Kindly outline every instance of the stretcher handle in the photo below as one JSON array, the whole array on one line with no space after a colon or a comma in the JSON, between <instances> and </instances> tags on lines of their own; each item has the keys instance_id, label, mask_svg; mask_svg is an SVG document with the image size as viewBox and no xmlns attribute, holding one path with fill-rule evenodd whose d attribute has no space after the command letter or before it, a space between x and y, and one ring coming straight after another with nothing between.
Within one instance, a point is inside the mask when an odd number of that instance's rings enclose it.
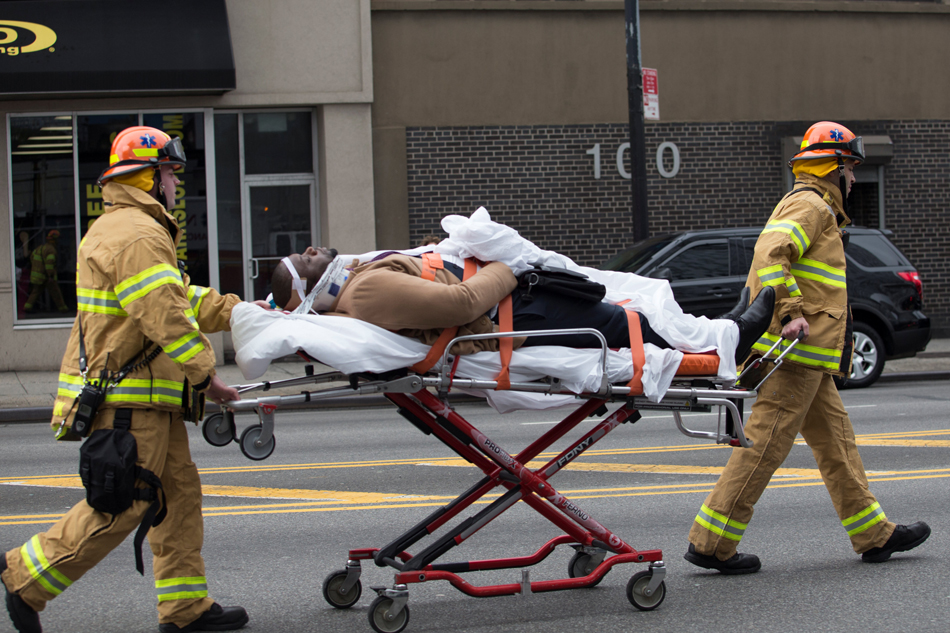
<instances>
[{"instance_id":1,"label":"stretcher handle","mask_svg":"<svg viewBox=\"0 0 950 633\"><path fill-rule=\"evenodd\" d=\"M794 347L806 337L804 331L800 331L791 342L786 349L781 352L775 360L773 368L769 372L755 387L752 391L757 391L761 386L784 361L785 356L789 354ZM745 368L738 378L740 380L749 371L760 366L787 339L780 337L766 353L764 356L758 358L751 364Z\"/></svg>"},{"instance_id":2,"label":"stretcher handle","mask_svg":"<svg viewBox=\"0 0 950 633\"><path fill-rule=\"evenodd\" d=\"M732 415L735 439L740 447L749 448L753 446L753 441L747 438L744 432L744 425L742 417L735 403L725 398L719 397L715 398L697 398L697 404L726 407ZM711 439L720 444L728 444L733 445L733 437L727 434L691 430L683 424L681 411L672 411L677 429L686 436L701 439Z\"/></svg>"},{"instance_id":3,"label":"stretcher handle","mask_svg":"<svg viewBox=\"0 0 950 633\"><path fill-rule=\"evenodd\" d=\"M601 387L597 394L599 396L609 396L612 390L607 372L608 348L606 339L600 331L592 328L578 328L576 329L556 329L513 332L499 332L458 336L452 339L446 347L441 357L440 382L440 391L447 391L451 384L450 366L447 360L451 350L457 342L469 340L479 340L539 336L561 336L583 334L589 334L596 337L599 341L601 346L601 360L602 378Z\"/></svg>"},{"instance_id":4,"label":"stretcher handle","mask_svg":"<svg viewBox=\"0 0 950 633\"><path fill-rule=\"evenodd\" d=\"M326 382L334 382L346 380L346 375L338 371L333 371L315 375L311 374L306 376L279 380L239 385L233 387L240 393L244 393L257 390L262 390L267 391L274 388L287 387L308 384L318 384Z\"/></svg>"}]
</instances>

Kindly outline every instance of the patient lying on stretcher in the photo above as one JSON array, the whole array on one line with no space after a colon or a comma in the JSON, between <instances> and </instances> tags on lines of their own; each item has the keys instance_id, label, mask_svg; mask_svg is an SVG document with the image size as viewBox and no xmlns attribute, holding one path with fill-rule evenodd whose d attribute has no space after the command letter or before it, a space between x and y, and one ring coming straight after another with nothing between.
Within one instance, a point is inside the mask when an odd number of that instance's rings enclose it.
<instances>
[{"instance_id":1,"label":"patient lying on stretcher","mask_svg":"<svg viewBox=\"0 0 950 633\"><path fill-rule=\"evenodd\" d=\"M627 308L608 301L584 301L539 287L531 290L529 297L519 286L519 279L508 264L497 261L488 264L466 279L462 260L447 253L427 262L413 251L380 253L364 259L340 256L334 249L310 247L303 253L286 256L271 278L274 302L288 310L353 317L432 345L444 329L459 326L458 336L498 331L498 304L509 295L512 301L513 332L591 327L604 334L609 348L630 348ZM681 310L658 325L650 322L643 310L637 310L643 342L666 348L699 351L690 347L710 347L709 341L735 340L734 359L739 364L772 320L775 293L765 290L748 307L745 293L739 304L719 320L683 314ZM592 335L540 336L515 339L514 346L560 345L570 347L599 347L599 342ZM498 350L497 338L461 342L451 351L461 354ZM722 330L735 329L734 336L721 336ZM602 274L637 277L628 273L598 273Z\"/></svg>"}]
</instances>

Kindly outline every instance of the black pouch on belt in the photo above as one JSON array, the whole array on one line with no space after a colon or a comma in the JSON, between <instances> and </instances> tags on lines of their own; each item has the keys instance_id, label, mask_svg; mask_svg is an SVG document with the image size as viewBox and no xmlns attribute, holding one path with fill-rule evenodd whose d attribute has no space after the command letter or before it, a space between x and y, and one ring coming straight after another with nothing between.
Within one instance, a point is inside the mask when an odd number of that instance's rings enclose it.
<instances>
[{"instance_id":1,"label":"black pouch on belt","mask_svg":"<svg viewBox=\"0 0 950 633\"><path fill-rule=\"evenodd\" d=\"M137 571L144 575L141 548L148 529L160 524L167 513L164 493L160 479L152 472L137 465L137 445L134 437L130 432L132 409L117 409L112 429L100 429L93 432L80 448L80 464L79 473L86 492L87 503L96 510L113 515L119 514L129 509L135 500L144 500L152 502L145 514L134 538ZM136 487L136 480L144 482L148 487Z\"/></svg>"},{"instance_id":2,"label":"black pouch on belt","mask_svg":"<svg viewBox=\"0 0 950 633\"><path fill-rule=\"evenodd\" d=\"M536 267L523 273L518 278L522 300L529 303L534 298L531 293L535 290L560 294L582 301L595 302L602 301L606 293L606 287L589 279L586 275L563 268L555 268L544 266L534 266Z\"/></svg>"}]
</instances>

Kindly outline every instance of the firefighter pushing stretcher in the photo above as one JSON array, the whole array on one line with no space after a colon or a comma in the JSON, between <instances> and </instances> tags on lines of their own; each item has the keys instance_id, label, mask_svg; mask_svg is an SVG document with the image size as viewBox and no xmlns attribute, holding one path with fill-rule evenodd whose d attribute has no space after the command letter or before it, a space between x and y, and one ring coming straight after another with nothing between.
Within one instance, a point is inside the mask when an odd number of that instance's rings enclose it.
<instances>
[{"instance_id":1,"label":"firefighter pushing stretcher","mask_svg":"<svg viewBox=\"0 0 950 633\"><path fill-rule=\"evenodd\" d=\"M181 142L152 127L133 127L120 132L113 142L109 166L101 176L105 213L94 223L78 248L77 314L62 364L53 421L58 440L83 439L80 473L88 495L53 526L0 557L7 609L19 633L41 633L38 612L101 560L136 528L137 567L142 572L140 548L146 532L152 552L160 632L240 629L249 619L243 607L221 607L209 597L202 555L203 524L199 475L190 455L185 418L200 419L204 395L219 403L238 399L238 393L215 375L215 355L204 333L228 329L231 310L241 299L192 284L179 267L175 250L182 231L168 211L175 206L176 172L186 165ZM113 482L103 485L102 475L117 472Z\"/></svg>"}]
</instances>

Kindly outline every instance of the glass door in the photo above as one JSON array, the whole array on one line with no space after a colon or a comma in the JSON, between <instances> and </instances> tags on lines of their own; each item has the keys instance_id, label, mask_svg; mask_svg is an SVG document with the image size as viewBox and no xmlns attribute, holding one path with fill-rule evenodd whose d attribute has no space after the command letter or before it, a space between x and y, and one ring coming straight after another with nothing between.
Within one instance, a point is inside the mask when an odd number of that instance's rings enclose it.
<instances>
[{"instance_id":1,"label":"glass door","mask_svg":"<svg viewBox=\"0 0 950 633\"><path fill-rule=\"evenodd\" d=\"M314 237L312 222L314 215L314 193L312 181L273 180L266 182L246 182L244 223L245 283L245 300L265 299L271 291L270 280L272 273L283 257L293 253L300 253L313 243Z\"/></svg>"}]
</instances>

